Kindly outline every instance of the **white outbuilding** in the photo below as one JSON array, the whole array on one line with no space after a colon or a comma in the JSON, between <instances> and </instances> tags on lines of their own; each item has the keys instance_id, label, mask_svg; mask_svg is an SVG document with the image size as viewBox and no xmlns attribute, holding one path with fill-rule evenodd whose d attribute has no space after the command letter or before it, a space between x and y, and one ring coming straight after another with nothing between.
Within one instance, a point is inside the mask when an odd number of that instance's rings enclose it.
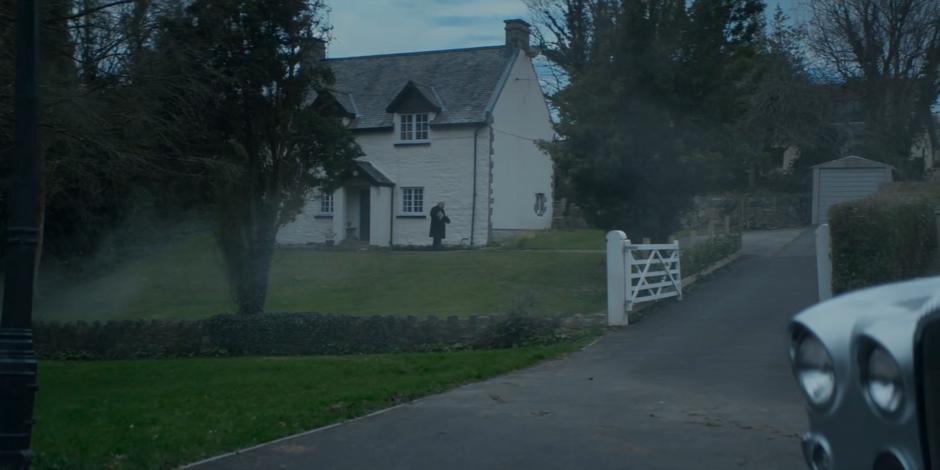
<instances>
[{"instance_id":1,"label":"white outbuilding","mask_svg":"<svg viewBox=\"0 0 940 470\"><path fill-rule=\"evenodd\" d=\"M856 156L850 156L813 166L813 192L812 221L814 225L827 223L829 209L836 204L865 198L875 193L884 184L893 181L893 166Z\"/></svg>"}]
</instances>

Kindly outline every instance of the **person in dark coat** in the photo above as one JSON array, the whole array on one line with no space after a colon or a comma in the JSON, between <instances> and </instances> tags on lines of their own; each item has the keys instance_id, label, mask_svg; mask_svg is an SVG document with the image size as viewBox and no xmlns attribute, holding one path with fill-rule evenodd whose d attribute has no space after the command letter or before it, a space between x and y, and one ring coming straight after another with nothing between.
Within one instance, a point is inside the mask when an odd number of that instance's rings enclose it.
<instances>
[{"instance_id":1,"label":"person in dark coat","mask_svg":"<svg viewBox=\"0 0 940 470\"><path fill-rule=\"evenodd\" d=\"M430 210L430 220L431 218L429 235L433 240L433 249L442 249L442 239L446 238L446 224L450 224L450 220L446 215L444 202L440 202Z\"/></svg>"}]
</instances>

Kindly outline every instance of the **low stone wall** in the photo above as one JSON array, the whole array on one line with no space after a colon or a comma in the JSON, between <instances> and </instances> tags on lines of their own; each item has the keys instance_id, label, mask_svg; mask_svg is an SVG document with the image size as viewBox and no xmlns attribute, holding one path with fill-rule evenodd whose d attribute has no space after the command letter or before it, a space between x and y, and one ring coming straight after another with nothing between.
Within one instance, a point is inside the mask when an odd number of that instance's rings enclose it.
<instances>
[{"instance_id":1,"label":"low stone wall","mask_svg":"<svg viewBox=\"0 0 940 470\"><path fill-rule=\"evenodd\" d=\"M580 229L589 228L582 211L578 206L570 202L566 198L562 198L553 202L553 213L552 228L559 229Z\"/></svg>"},{"instance_id":2,"label":"low stone wall","mask_svg":"<svg viewBox=\"0 0 940 470\"><path fill-rule=\"evenodd\" d=\"M202 320L183 321L163 320L141 321L115 321L100 323L39 323L33 326L36 353L42 359L127 359L212 356L276 356L362 354L504 348L526 344L556 342L587 330L604 327L604 315L546 316L511 315L458 317L372 316L325 315L313 313L271 313L253 316L221 315Z\"/></svg>"},{"instance_id":3,"label":"low stone wall","mask_svg":"<svg viewBox=\"0 0 940 470\"><path fill-rule=\"evenodd\" d=\"M715 233L724 232L726 224L733 230L761 230L787 228L805 226L811 222L811 194L763 193L738 193L698 196L694 198L693 207L682 216L681 223L684 228Z\"/></svg>"}]
</instances>

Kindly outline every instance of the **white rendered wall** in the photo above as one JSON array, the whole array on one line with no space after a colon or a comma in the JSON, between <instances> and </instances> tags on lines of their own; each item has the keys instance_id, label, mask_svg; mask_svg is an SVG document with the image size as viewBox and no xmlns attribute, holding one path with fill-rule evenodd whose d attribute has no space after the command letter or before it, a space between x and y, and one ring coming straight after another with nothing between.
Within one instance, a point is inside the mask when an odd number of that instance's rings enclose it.
<instances>
[{"instance_id":1,"label":"white rendered wall","mask_svg":"<svg viewBox=\"0 0 940 470\"><path fill-rule=\"evenodd\" d=\"M333 239L333 218L326 216L320 212L321 206L319 193L314 191L309 197L302 211L293 222L288 224L277 233L277 242L281 244L293 244L322 243L329 239Z\"/></svg>"},{"instance_id":2,"label":"white rendered wall","mask_svg":"<svg viewBox=\"0 0 940 470\"><path fill-rule=\"evenodd\" d=\"M494 230L526 230L550 228L552 219L552 181L553 167L550 157L537 147L535 140L551 140L554 135L546 102L530 59L521 53L515 63L493 112L494 145L493 166L493 211L492 224ZM536 193L543 193L547 196L546 211L539 217L534 210Z\"/></svg>"},{"instance_id":3,"label":"white rendered wall","mask_svg":"<svg viewBox=\"0 0 940 470\"><path fill-rule=\"evenodd\" d=\"M346 225L346 212L345 208L346 200L346 190L343 188L339 188L333 192L334 204L334 217L332 221L332 231L335 243L339 243L345 240L346 233L345 229ZM304 223L307 221L299 221L299 220L294 223Z\"/></svg>"},{"instance_id":4,"label":"white rendered wall","mask_svg":"<svg viewBox=\"0 0 940 470\"><path fill-rule=\"evenodd\" d=\"M443 242L450 245L470 243L471 216L473 209L473 189L474 131L480 127L462 126L447 128L432 128L430 145L417 145L395 146L397 134L389 130L357 133L357 141L366 155L363 159L369 161L396 184L392 195L394 208L392 223L394 227L392 245L427 245L432 242L428 236L430 220L426 216L437 201L445 201L446 211L452 223L447 226L447 237ZM477 133L477 203L474 244L481 245L487 243L488 190L489 186L487 166L489 162L489 132L485 128ZM402 187L424 187L423 218L401 217ZM388 215L388 204L383 202L374 204L372 209L374 216Z\"/></svg>"},{"instance_id":5,"label":"white rendered wall","mask_svg":"<svg viewBox=\"0 0 940 470\"><path fill-rule=\"evenodd\" d=\"M447 228L446 244L470 244L473 189L474 136L476 131L477 149L477 205L473 241L475 245L484 245L488 242L490 133L487 127L462 126L442 129L432 129L430 145L395 146L397 133L390 130L362 132L356 133L357 140L366 155L363 159L372 162L376 168L396 183L395 187L374 187L370 188L371 198L370 240L372 245L385 246L389 244L389 224L393 225L393 245L430 245L428 212L437 201L445 201L447 213L452 222ZM319 198L311 198L301 215L278 233L278 243L286 244L323 243L330 229L336 233L335 241L340 243L350 227L359 228L359 192L355 187L337 190L334 194L335 214L333 220L316 218L319 213ZM401 187L424 187L424 206L421 218L401 217Z\"/></svg>"}]
</instances>

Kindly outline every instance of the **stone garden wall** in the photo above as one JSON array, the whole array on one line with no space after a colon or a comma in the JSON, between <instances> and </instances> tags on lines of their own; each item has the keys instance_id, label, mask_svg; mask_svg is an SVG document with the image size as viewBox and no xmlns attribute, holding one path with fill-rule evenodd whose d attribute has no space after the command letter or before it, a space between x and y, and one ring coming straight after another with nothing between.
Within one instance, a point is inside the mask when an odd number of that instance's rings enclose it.
<instances>
[{"instance_id":1,"label":"stone garden wall","mask_svg":"<svg viewBox=\"0 0 940 470\"><path fill-rule=\"evenodd\" d=\"M579 207L565 198L554 201L552 228L557 229L580 229L589 228L589 224L586 221L582 211Z\"/></svg>"},{"instance_id":2,"label":"stone garden wall","mask_svg":"<svg viewBox=\"0 0 940 470\"><path fill-rule=\"evenodd\" d=\"M735 193L700 196L694 198L693 207L682 216L681 223L684 228L715 233L724 233L726 223L732 230L764 230L805 226L810 223L811 213L811 194L796 193L798 194L761 192L761 193Z\"/></svg>"}]
</instances>

